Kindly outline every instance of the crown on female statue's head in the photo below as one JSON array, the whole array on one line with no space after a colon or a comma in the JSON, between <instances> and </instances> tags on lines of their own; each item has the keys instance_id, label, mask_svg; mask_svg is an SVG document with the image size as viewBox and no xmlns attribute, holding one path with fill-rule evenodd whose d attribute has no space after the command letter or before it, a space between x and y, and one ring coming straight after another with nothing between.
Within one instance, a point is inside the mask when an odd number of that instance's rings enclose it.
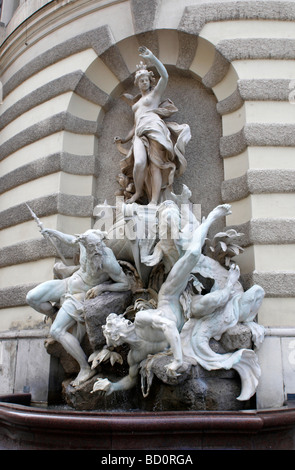
<instances>
[{"instance_id":1,"label":"crown on female statue's head","mask_svg":"<svg viewBox=\"0 0 295 470\"><path fill-rule=\"evenodd\" d=\"M135 83L137 86L137 82L140 77L141 76L145 74L148 75L150 80L151 84L155 82L156 80L152 71L147 70L147 66L143 61L139 61L141 62L137 65L136 66L135 79Z\"/></svg>"},{"instance_id":2,"label":"crown on female statue's head","mask_svg":"<svg viewBox=\"0 0 295 470\"><path fill-rule=\"evenodd\" d=\"M136 65L137 72L135 73L142 71L147 71L147 65L143 63L145 62L141 61L140 62L138 65Z\"/></svg>"}]
</instances>

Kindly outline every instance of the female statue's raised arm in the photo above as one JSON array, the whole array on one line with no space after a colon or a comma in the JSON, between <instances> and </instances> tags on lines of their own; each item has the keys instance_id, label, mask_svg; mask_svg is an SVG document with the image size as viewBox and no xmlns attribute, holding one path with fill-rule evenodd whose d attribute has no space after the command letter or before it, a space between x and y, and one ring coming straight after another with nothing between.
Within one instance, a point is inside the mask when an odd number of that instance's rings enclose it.
<instances>
[{"instance_id":1,"label":"female statue's raised arm","mask_svg":"<svg viewBox=\"0 0 295 470\"><path fill-rule=\"evenodd\" d=\"M151 64L155 66L160 76L160 78L157 84L154 89L154 92L159 93L159 95L162 95L168 83L168 74L166 69L159 59L147 48L145 46L141 46L139 49L140 56L146 60L149 60Z\"/></svg>"}]
</instances>

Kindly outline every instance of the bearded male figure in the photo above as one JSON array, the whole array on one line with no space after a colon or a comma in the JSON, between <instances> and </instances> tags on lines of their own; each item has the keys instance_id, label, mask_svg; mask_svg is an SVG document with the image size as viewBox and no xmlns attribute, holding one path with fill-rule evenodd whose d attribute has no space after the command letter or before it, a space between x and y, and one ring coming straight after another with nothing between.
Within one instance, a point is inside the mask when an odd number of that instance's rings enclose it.
<instances>
[{"instance_id":1,"label":"bearded male figure","mask_svg":"<svg viewBox=\"0 0 295 470\"><path fill-rule=\"evenodd\" d=\"M79 245L80 253L80 266L71 276L64 279L57 279L44 282L28 292L26 300L29 305L37 311L52 318L58 309L52 304L57 303L60 307L51 327L50 332L51 336L62 345L67 352L77 361L80 367L80 372L71 385L76 386L84 382L93 376L95 371L90 368L87 358L80 344L86 331L82 315L84 306L84 300L100 294L105 291L124 291L129 290L129 282L111 249L107 247L103 241L105 234L99 230L88 230L84 234L74 236L50 229L42 229L41 234L48 236L52 236L72 246ZM74 326L75 335L67 331Z\"/></svg>"}]
</instances>

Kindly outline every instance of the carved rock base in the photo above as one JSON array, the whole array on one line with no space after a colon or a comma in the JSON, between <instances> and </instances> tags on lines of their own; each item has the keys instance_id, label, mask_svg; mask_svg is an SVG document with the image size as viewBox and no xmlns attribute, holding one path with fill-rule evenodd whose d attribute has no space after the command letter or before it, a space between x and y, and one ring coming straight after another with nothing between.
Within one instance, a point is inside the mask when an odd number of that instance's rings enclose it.
<instances>
[{"instance_id":1,"label":"carved rock base","mask_svg":"<svg viewBox=\"0 0 295 470\"><path fill-rule=\"evenodd\" d=\"M155 378L148 397L142 400L142 408L146 411L171 411L175 410L180 411L212 411L216 410L223 411L230 411L248 409L252 407L250 402L240 402L236 398L240 393L240 379L238 375L235 371L227 371L223 370L206 372L201 366L193 366L191 377L178 385L172 385L166 384Z\"/></svg>"},{"instance_id":2,"label":"carved rock base","mask_svg":"<svg viewBox=\"0 0 295 470\"><path fill-rule=\"evenodd\" d=\"M94 383L98 377L107 377L113 382L128 374L128 366L126 361L128 352L128 346L124 345L117 349L123 359L123 366L118 364L111 366L109 362L103 364L97 368L97 375L78 387L72 387L70 383L78 372L77 365L73 359L64 352L61 345L52 340L47 340L47 353L57 356L61 362L66 374L66 378L62 384L62 401L79 412L92 410L105 411L119 410L126 411L216 411L230 411L250 409L255 408L255 398L241 402L235 398L240 394L241 386L240 377L236 371L222 369L214 371L208 371L198 365L187 367L180 376L173 378L167 376L165 366L171 361L171 356L160 355L154 360L150 369L152 380L148 396L144 398L141 388L141 378L139 374L137 386L131 390L118 392L108 396L102 396L99 392L91 393ZM220 341L211 340L210 345L215 352L223 353L241 348L251 347L251 333L249 327L245 324L238 324L223 335ZM88 329L94 343L98 345L101 339L101 325L89 322ZM97 301L93 300L88 304L87 318L90 319L93 308L93 321L101 321L94 314L97 307ZM90 341L87 334L84 341L84 349L91 350ZM111 302L105 302L105 308L108 312L115 305ZM118 299L112 293L113 301L125 302L125 295ZM108 300L108 294L103 299Z\"/></svg>"},{"instance_id":3,"label":"carved rock base","mask_svg":"<svg viewBox=\"0 0 295 470\"><path fill-rule=\"evenodd\" d=\"M139 379L136 389L125 391L117 392L108 396L103 396L96 392L90 393L96 380L102 374L99 374L80 386L75 388L71 386L68 380L63 383L63 397L68 406L81 411L91 410L102 411L140 411L212 411L216 410L223 411L231 411L249 409L253 408L253 403L249 401L245 402L240 402L236 398L240 393L240 379L237 373L233 370L229 371L224 370L212 371L208 372L199 366L193 366L191 376L178 385L171 385L164 383L155 376L148 396L145 399L142 394ZM112 380L111 376L108 377Z\"/></svg>"},{"instance_id":4,"label":"carved rock base","mask_svg":"<svg viewBox=\"0 0 295 470\"><path fill-rule=\"evenodd\" d=\"M91 393L95 380L102 375L100 374L95 376L91 379L78 387L73 388L70 384L71 380L68 380L63 383L63 398L67 405L77 410L89 411L94 410L105 411L109 410L124 411L132 410L137 408L137 404L136 402L137 398L133 390L118 392L109 396L102 396L97 393Z\"/></svg>"}]
</instances>

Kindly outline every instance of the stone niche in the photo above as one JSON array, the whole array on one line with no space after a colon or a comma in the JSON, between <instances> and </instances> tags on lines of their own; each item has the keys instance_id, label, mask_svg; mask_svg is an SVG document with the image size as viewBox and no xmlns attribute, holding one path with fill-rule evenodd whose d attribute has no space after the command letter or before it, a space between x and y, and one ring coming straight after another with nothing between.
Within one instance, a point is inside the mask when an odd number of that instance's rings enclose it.
<instances>
[{"instance_id":1,"label":"stone niche","mask_svg":"<svg viewBox=\"0 0 295 470\"><path fill-rule=\"evenodd\" d=\"M181 193L183 184L187 185L192 193L191 202L201 205L202 215L206 215L215 207L222 202L221 197L221 187L224 177L223 162L220 156L219 148L221 133L221 118L216 109L216 100L212 90L207 88L192 74L183 72L176 68L167 66L169 80L163 99L170 98L179 110L169 120L189 124L191 131L192 137L186 148L185 155L187 162L187 169L183 175L175 180L174 187L174 193ZM120 165L121 155L113 142L115 136L125 137L133 125L133 114L130 106L119 97L123 92L135 95L139 92L131 79L116 94L107 113L104 118L100 132L101 136L98 140L98 165L96 191L96 197L99 203L103 203L106 199L109 204L115 204L114 192L120 187L116 180ZM218 231L224 228L221 221L216 223L214 230ZM123 146L127 149L129 144ZM158 78L156 71L154 76Z\"/></svg>"},{"instance_id":2,"label":"stone niche","mask_svg":"<svg viewBox=\"0 0 295 470\"><path fill-rule=\"evenodd\" d=\"M121 347L119 351L123 358L123 365L116 364L112 367L109 362L100 365L95 376L80 386L74 388L70 383L78 371L78 366L72 358L64 352L58 343L49 340L46 345L48 353L57 359L63 367L61 396L64 402L75 409L84 410L144 410L149 411L214 410L234 410L251 408L254 404L236 400L241 388L240 378L235 370L227 370L207 371L198 365L192 366L174 381L162 375L169 358L161 356L153 365L151 369L149 394L145 397L142 391L145 387L139 374L136 389L115 393L110 396L102 396L96 393L91 393L94 383L98 377L107 377L111 380L117 380L128 372L127 358L128 347ZM187 169L181 177L175 180L173 193L180 194L184 183L192 192L191 203L200 205L200 215L205 216L215 207L222 203L221 188L224 177L223 164L219 150L221 131L221 118L216 109L215 95L190 73L185 73L174 67L168 67L169 81L163 100L169 98L179 110L169 120L190 125L192 138L186 148ZM133 84L133 79L130 79L114 93L100 128L97 151L97 173L95 198L98 204L106 202L115 206L115 192L120 188L116 178L120 170L120 161L123 157L114 143L114 136L125 137L133 125L133 114L129 105L120 96L123 92L135 95L139 92ZM104 347L105 341L102 332L102 328L109 313L123 313L128 306L133 304L134 298L122 293L115 299L113 294L106 294L85 303L84 315L87 334L82 346L88 356ZM241 348L252 348L250 329L243 331L234 330L225 334L219 342L210 341L212 349L217 353L231 352ZM225 221L221 219L213 226L214 234L224 229ZM130 144L125 144L127 150Z\"/></svg>"}]
</instances>

